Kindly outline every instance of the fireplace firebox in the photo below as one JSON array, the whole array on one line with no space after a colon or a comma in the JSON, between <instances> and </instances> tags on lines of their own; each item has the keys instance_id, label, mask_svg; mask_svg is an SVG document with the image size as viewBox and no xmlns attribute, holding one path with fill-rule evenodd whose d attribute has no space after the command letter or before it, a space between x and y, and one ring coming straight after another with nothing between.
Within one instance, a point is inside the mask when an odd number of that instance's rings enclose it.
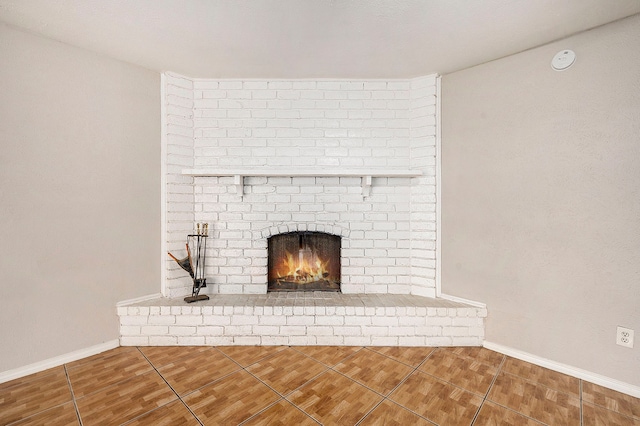
<instances>
[{"instance_id":1,"label":"fireplace firebox","mask_svg":"<svg viewBox=\"0 0 640 426\"><path fill-rule=\"evenodd\" d=\"M303 232L292 232L275 235L268 239L268 291L340 291L340 283L341 237L323 232L301 231Z\"/></svg>"}]
</instances>

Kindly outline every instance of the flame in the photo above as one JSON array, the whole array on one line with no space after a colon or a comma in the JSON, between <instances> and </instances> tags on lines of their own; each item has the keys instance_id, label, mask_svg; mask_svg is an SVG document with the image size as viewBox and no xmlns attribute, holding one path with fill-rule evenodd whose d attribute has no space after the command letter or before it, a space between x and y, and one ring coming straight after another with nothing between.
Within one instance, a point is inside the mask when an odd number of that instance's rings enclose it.
<instances>
[{"instance_id":1,"label":"flame","mask_svg":"<svg viewBox=\"0 0 640 426\"><path fill-rule=\"evenodd\" d=\"M301 284L309 283L325 279L329 275L328 266L328 262L323 261L314 251L307 247L303 247L298 251L297 256L287 251L286 256L282 259L282 263L277 272L277 279L284 279Z\"/></svg>"}]
</instances>

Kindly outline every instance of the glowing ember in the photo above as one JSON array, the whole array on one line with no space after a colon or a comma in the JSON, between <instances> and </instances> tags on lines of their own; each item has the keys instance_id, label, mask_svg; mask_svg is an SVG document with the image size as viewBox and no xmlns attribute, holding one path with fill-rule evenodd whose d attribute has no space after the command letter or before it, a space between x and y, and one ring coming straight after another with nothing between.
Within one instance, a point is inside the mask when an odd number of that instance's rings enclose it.
<instances>
[{"instance_id":1,"label":"glowing ember","mask_svg":"<svg viewBox=\"0 0 640 426\"><path fill-rule=\"evenodd\" d=\"M300 284L310 283L326 279L329 275L328 269L329 265L325 262L312 250L307 245L298 251L297 256L288 252L285 253L286 257L282 259L282 264L277 269L277 279Z\"/></svg>"}]
</instances>

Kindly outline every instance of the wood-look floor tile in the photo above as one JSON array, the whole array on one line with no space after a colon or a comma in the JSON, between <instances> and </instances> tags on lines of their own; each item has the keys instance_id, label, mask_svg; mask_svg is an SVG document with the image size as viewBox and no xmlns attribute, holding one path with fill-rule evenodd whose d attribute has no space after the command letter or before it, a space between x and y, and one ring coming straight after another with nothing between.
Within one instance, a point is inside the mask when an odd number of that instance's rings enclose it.
<instances>
[{"instance_id":1,"label":"wood-look floor tile","mask_svg":"<svg viewBox=\"0 0 640 426\"><path fill-rule=\"evenodd\" d=\"M332 367L355 353L363 349L362 347L346 346L297 346L293 348L319 361L328 366Z\"/></svg>"},{"instance_id":2,"label":"wood-look floor tile","mask_svg":"<svg viewBox=\"0 0 640 426\"><path fill-rule=\"evenodd\" d=\"M182 358L193 356L200 352L206 351L211 349L211 347L203 346L154 346L150 347L140 347L138 348L156 368L158 368L173 362L177 361Z\"/></svg>"},{"instance_id":3,"label":"wood-look floor tile","mask_svg":"<svg viewBox=\"0 0 640 426\"><path fill-rule=\"evenodd\" d=\"M77 415L73 402L69 402L38 413L19 421L15 423L11 423L11 426L43 425L50 426L75 426L80 424Z\"/></svg>"},{"instance_id":4,"label":"wood-look floor tile","mask_svg":"<svg viewBox=\"0 0 640 426\"><path fill-rule=\"evenodd\" d=\"M578 398L580 394L579 388L580 384L579 379L542 367L523 361L511 357L507 357L502 367L501 371L503 371L543 385L556 390L567 393Z\"/></svg>"},{"instance_id":5,"label":"wood-look floor tile","mask_svg":"<svg viewBox=\"0 0 640 426\"><path fill-rule=\"evenodd\" d=\"M375 425L396 426L405 426L409 425L416 426L433 426L434 424L412 412L386 399L369 414L364 419L358 426L371 426Z\"/></svg>"},{"instance_id":6,"label":"wood-look floor tile","mask_svg":"<svg viewBox=\"0 0 640 426\"><path fill-rule=\"evenodd\" d=\"M583 400L590 403L615 411L627 416L631 416L640 420L640 398L636 398L632 396L588 382L583 382Z\"/></svg>"},{"instance_id":7,"label":"wood-look floor tile","mask_svg":"<svg viewBox=\"0 0 640 426\"><path fill-rule=\"evenodd\" d=\"M200 424L190 411L185 406L182 401L177 400L145 414L126 424L126 426L145 426L149 425L158 426L199 426Z\"/></svg>"},{"instance_id":8,"label":"wood-look floor tile","mask_svg":"<svg viewBox=\"0 0 640 426\"><path fill-rule=\"evenodd\" d=\"M210 347L202 351L194 352L191 356L179 358L175 361L158 368L158 372L162 375L176 392L182 396L233 372L242 368L215 348Z\"/></svg>"},{"instance_id":9,"label":"wood-look floor tile","mask_svg":"<svg viewBox=\"0 0 640 426\"><path fill-rule=\"evenodd\" d=\"M405 378L413 371L412 367L389 358L372 350L364 349L335 366L334 369L354 380L386 396Z\"/></svg>"},{"instance_id":10,"label":"wood-look floor tile","mask_svg":"<svg viewBox=\"0 0 640 426\"><path fill-rule=\"evenodd\" d=\"M496 368L500 366L506 355L481 347L443 347L439 349L450 351L458 355L467 357L483 363L488 364Z\"/></svg>"},{"instance_id":11,"label":"wood-look floor tile","mask_svg":"<svg viewBox=\"0 0 640 426\"><path fill-rule=\"evenodd\" d=\"M372 350L395 360L411 366L416 367L428 357L435 349L431 347L368 347L368 349Z\"/></svg>"},{"instance_id":12,"label":"wood-look floor tile","mask_svg":"<svg viewBox=\"0 0 640 426\"><path fill-rule=\"evenodd\" d=\"M497 368L491 366L466 357L461 356L449 351L437 350L419 367L419 370L437 377L467 390L484 396L488 390L497 372Z\"/></svg>"},{"instance_id":13,"label":"wood-look floor tile","mask_svg":"<svg viewBox=\"0 0 640 426\"><path fill-rule=\"evenodd\" d=\"M218 346L216 348L225 354L243 367L246 367L265 358L273 355L287 347L285 346Z\"/></svg>"},{"instance_id":14,"label":"wood-look floor tile","mask_svg":"<svg viewBox=\"0 0 640 426\"><path fill-rule=\"evenodd\" d=\"M583 403L583 426L635 426L640 425L640 419L627 416L614 411L609 410L603 407L587 403Z\"/></svg>"},{"instance_id":15,"label":"wood-look floor tile","mask_svg":"<svg viewBox=\"0 0 640 426\"><path fill-rule=\"evenodd\" d=\"M186 396L183 400L187 405L205 425L233 425L238 424L256 414L271 404L280 399L279 395L246 371L241 370L206 386Z\"/></svg>"},{"instance_id":16,"label":"wood-look floor tile","mask_svg":"<svg viewBox=\"0 0 640 426\"><path fill-rule=\"evenodd\" d=\"M438 424L470 424L482 402L482 398L475 394L438 379L428 374L416 370L412 375L395 390L389 397L393 401Z\"/></svg>"},{"instance_id":17,"label":"wood-look floor tile","mask_svg":"<svg viewBox=\"0 0 640 426\"><path fill-rule=\"evenodd\" d=\"M38 412L72 401L72 397L66 375L63 367L57 367L33 375L10 381L0 385L0 424L5 424L28 417Z\"/></svg>"},{"instance_id":18,"label":"wood-look floor tile","mask_svg":"<svg viewBox=\"0 0 640 426\"><path fill-rule=\"evenodd\" d=\"M264 359L248 367L247 371L253 374L284 396L299 387L327 369L327 366L291 348L287 348L270 357Z\"/></svg>"},{"instance_id":19,"label":"wood-look floor tile","mask_svg":"<svg viewBox=\"0 0 640 426\"><path fill-rule=\"evenodd\" d=\"M544 423L551 423L567 425L580 425L580 403L579 399L568 394L522 378L508 373L500 372L487 397L490 400Z\"/></svg>"},{"instance_id":20,"label":"wood-look floor tile","mask_svg":"<svg viewBox=\"0 0 640 426\"><path fill-rule=\"evenodd\" d=\"M152 371L153 367L135 347L120 347L85 359L68 364L67 369L73 392L76 398L85 396L116 383Z\"/></svg>"},{"instance_id":21,"label":"wood-look floor tile","mask_svg":"<svg viewBox=\"0 0 640 426\"><path fill-rule=\"evenodd\" d=\"M241 425L243 426L288 426L293 425L312 426L316 426L319 424L309 416L285 400L281 400L264 411L253 417Z\"/></svg>"},{"instance_id":22,"label":"wood-look floor tile","mask_svg":"<svg viewBox=\"0 0 640 426\"><path fill-rule=\"evenodd\" d=\"M507 408L498 405L490 401L485 401L482 405L479 413L474 422L474 425L479 426L484 425L507 426L517 425L522 426L539 426L544 424L539 422Z\"/></svg>"},{"instance_id":23,"label":"wood-look floor tile","mask_svg":"<svg viewBox=\"0 0 640 426\"><path fill-rule=\"evenodd\" d=\"M155 409L177 399L176 395L155 370L149 372L118 383L77 400L78 410L84 426L122 423L128 420Z\"/></svg>"},{"instance_id":24,"label":"wood-look floor tile","mask_svg":"<svg viewBox=\"0 0 640 426\"><path fill-rule=\"evenodd\" d=\"M287 399L318 421L323 424L355 425L367 413L382 400L381 396L359 384L334 371L329 370L323 374L292 393Z\"/></svg>"}]
</instances>

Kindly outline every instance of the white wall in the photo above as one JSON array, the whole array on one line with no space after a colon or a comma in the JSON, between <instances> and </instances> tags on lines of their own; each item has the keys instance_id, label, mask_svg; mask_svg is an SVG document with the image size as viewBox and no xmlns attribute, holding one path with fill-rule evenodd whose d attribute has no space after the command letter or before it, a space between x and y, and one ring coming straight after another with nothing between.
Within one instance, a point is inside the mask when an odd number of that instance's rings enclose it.
<instances>
[{"instance_id":1,"label":"white wall","mask_svg":"<svg viewBox=\"0 0 640 426\"><path fill-rule=\"evenodd\" d=\"M160 282L160 76L156 73L0 25L0 234L0 371L6 371L119 338L115 304L119 301L159 292Z\"/></svg>"},{"instance_id":2,"label":"white wall","mask_svg":"<svg viewBox=\"0 0 640 426\"><path fill-rule=\"evenodd\" d=\"M487 303L488 311L486 340L636 385L640 385L640 341L631 349L615 345L616 325L633 328L640 338L640 46L639 15L545 46L442 77L443 243L442 292ZM576 51L578 61L565 72L554 72L549 65L554 53L567 48Z\"/></svg>"}]
</instances>

